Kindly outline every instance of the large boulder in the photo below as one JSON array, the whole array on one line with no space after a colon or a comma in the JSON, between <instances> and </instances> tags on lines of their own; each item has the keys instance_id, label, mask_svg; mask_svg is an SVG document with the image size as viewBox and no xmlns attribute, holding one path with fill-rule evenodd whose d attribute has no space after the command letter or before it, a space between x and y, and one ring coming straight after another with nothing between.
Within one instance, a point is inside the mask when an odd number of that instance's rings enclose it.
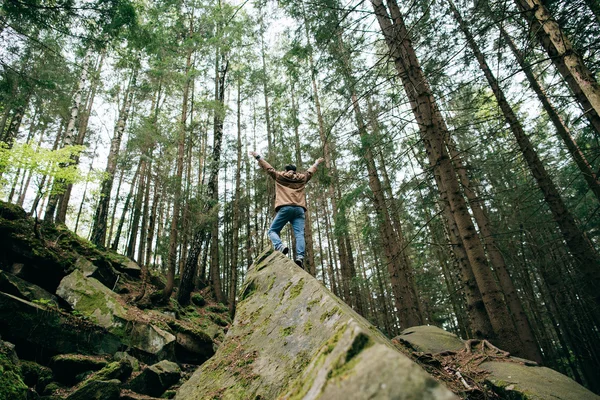
<instances>
[{"instance_id":1,"label":"large boulder","mask_svg":"<svg viewBox=\"0 0 600 400\"><path fill-rule=\"evenodd\" d=\"M486 376L485 381L491 389L503 398L525 400L542 400L546 399L565 400L575 400L600 399L600 397L596 395L566 376L546 367L541 367L530 361L512 357L506 357L500 361L488 361L481 364L479 368ZM453 334L432 326L416 326L405 330L394 339L415 351L433 354L458 352L465 349L465 342Z\"/></svg>"},{"instance_id":2,"label":"large boulder","mask_svg":"<svg viewBox=\"0 0 600 400\"><path fill-rule=\"evenodd\" d=\"M116 380L102 381L87 381L78 389L67 397L66 400L115 400L119 399L120 393L120 381L115 379Z\"/></svg>"},{"instance_id":3,"label":"large boulder","mask_svg":"<svg viewBox=\"0 0 600 400\"><path fill-rule=\"evenodd\" d=\"M99 281L105 286L110 288L114 287L117 282L119 275L113 267L111 262L103 257L91 257L91 261L85 257L79 256L75 262L74 268L82 272L85 277L93 278Z\"/></svg>"},{"instance_id":4,"label":"large boulder","mask_svg":"<svg viewBox=\"0 0 600 400\"><path fill-rule=\"evenodd\" d=\"M141 322L132 322L127 325L128 342L131 347L130 352L137 358L146 363L153 363L160 360L175 360L175 351L176 337L171 333L152 324Z\"/></svg>"},{"instance_id":5,"label":"large boulder","mask_svg":"<svg viewBox=\"0 0 600 400\"><path fill-rule=\"evenodd\" d=\"M26 281L11 273L0 270L0 291L10 294L29 301L37 301L58 304L57 297L41 287Z\"/></svg>"},{"instance_id":6,"label":"large boulder","mask_svg":"<svg viewBox=\"0 0 600 400\"><path fill-rule=\"evenodd\" d=\"M109 332L105 329L90 322L82 320L59 310L30 302L5 293L0 292L0 335L18 346L20 354L28 355L24 358L35 359L46 358L59 354L72 353L95 354L113 354L120 349L123 345L119 338Z\"/></svg>"},{"instance_id":7,"label":"large boulder","mask_svg":"<svg viewBox=\"0 0 600 400\"><path fill-rule=\"evenodd\" d=\"M179 381L181 375L181 371L178 365L172 362L164 360L145 369L128 384L127 388L137 393L157 397L161 396L167 389Z\"/></svg>"},{"instance_id":8,"label":"large boulder","mask_svg":"<svg viewBox=\"0 0 600 400\"><path fill-rule=\"evenodd\" d=\"M485 379L499 395L506 399L539 400L551 399L562 400L599 400L600 396L596 395L566 376L549 368L522 364L523 363L490 361L483 363L480 367L490 375Z\"/></svg>"},{"instance_id":9,"label":"large boulder","mask_svg":"<svg viewBox=\"0 0 600 400\"><path fill-rule=\"evenodd\" d=\"M96 279L86 277L81 270L77 269L62 279L56 291L57 295L66 301L79 313L91 319L99 325L111 330L123 327L127 312L120 302L120 297Z\"/></svg>"},{"instance_id":10,"label":"large boulder","mask_svg":"<svg viewBox=\"0 0 600 400\"><path fill-rule=\"evenodd\" d=\"M153 363L162 359L175 360L175 347L176 337L171 333L145 320L137 320L133 317L128 316L127 310L121 303L120 296L108 288L95 278L85 277L86 273L76 268L71 274L62 279L56 294L69 303L75 311L85 317L90 318L96 323L122 338L122 341L132 347L132 353L146 363Z\"/></svg>"},{"instance_id":11,"label":"large boulder","mask_svg":"<svg viewBox=\"0 0 600 400\"><path fill-rule=\"evenodd\" d=\"M406 329L398 336L393 338L409 346L416 351L433 354L448 351L457 351L462 350L465 346L464 342L455 335L435 326L417 326Z\"/></svg>"},{"instance_id":12,"label":"large boulder","mask_svg":"<svg viewBox=\"0 0 600 400\"><path fill-rule=\"evenodd\" d=\"M2 252L0 252L0 269L7 271L50 292L54 292L60 281L72 267L74 259L71 254L67 254L52 242L46 242L37 238L34 232L32 219L28 218L23 209L10 203L0 202L0 243L2 243Z\"/></svg>"},{"instance_id":13,"label":"large boulder","mask_svg":"<svg viewBox=\"0 0 600 400\"><path fill-rule=\"evenodd\" d=\"M304 399L418 399L456 399L454 395L394 347L378 330L332 294L317 281L280 253L270 251L263 254L250 269L241 293L235 320L222 345L214 356L197 370L194 374L177 392L176 399L183 400L218 398L225 399L285 398Z\"/></svg>"},{"instance_id":14,"label":"large boulder","mask_svg":"<svg viewBox=\"0 0 600 400\"><path fill-rule=\"evenodd\" d=\"M91 372L100 370L108 364L106 358L95 356L89 356L77 354L61 354L52 358L52 362L51 363L55 380L63 384L69 385L73 385L82 380L80 376L87 372Z\"/></svg>"}]
</instances>

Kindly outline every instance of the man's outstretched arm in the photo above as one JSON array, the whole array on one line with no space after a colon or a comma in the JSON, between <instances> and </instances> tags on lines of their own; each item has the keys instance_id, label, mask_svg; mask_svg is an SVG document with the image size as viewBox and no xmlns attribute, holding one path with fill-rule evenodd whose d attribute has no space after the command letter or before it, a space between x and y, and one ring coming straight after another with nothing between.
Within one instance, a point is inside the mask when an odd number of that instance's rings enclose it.
<instances>
[{"instance_id":1,"label":"man's outstretched arm","mask_svg":"<svg viewBox=\"0 0 600 400\"><path fill-rule=\"evenodd\" d=\"M277 174L277 171L265 160L257 153L254 151L249 152L249 154L255 158L258 162L260 167L266 171L271 177L276 178Z\"/></svg>"},{"instance_id":2,"label":"man's outstretched arm","mask_svg":"<svg viewBox=\"0 0 600 400\"><path fill-rule=\"evenodd\" d=\"M325 161L322 157L318 159L315 162L306 172L307 179L306 180L307 182L311 179L313 174L316 172L318 165Z\"/></svg>"}]
</instances>

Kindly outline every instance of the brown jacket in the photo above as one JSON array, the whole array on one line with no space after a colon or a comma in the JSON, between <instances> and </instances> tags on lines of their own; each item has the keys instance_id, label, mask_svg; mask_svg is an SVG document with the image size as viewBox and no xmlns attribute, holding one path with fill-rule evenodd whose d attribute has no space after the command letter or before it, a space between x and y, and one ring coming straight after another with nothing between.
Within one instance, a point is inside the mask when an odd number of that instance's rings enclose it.
<instances>
[{"instance_id":1,"label":"brown jacket","mask_svg":"<svg viewBox=\"0 0 600 400\"><path fill-rule=\"evenodd\" d=\"M300 173L293 171L277 171L265 160L261 158L258 164L275 180L276 192L275 209L276 211L283 206L288 205L300 206L307 210L307 207L304 188L306 184L312 177L316 170L316 165L311 166L305 173Z\"/></svg>"}]
</instances>

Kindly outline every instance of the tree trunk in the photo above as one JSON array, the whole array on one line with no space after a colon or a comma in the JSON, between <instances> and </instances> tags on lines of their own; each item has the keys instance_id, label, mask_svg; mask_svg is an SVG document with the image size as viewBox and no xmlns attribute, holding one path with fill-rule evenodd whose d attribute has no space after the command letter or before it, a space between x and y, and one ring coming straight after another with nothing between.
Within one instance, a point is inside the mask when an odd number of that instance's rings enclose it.
<instances>
[{"instance_id":1,"label":"tree trunk","mask_svg":"<svg viewBox=\"0 0 600 400\"><path fill-rule=\"evenodd\" d=\"M79 118L78 134L74 144L79 145L83 145L87 131L87 128L89 119L99 81L98 76L101 71L104 59L105 49L103 49L101 53L97 68L95 68L94 75L96 75L92 81L88 100L87 101L87 105L84 111L80 113ZM70 199L73 186L73 183L68 183L64 192L60 198L56 217L56 221L64 223L66 219L67 210ZM72 165L79 165L80 156L78 155L73 158Z\"/></svg>"},{"instance_id":2,"label":"tree trunk","mask_svg":"<svg viewBox=\"0 0 600 400\"><path fill-rule=\"evenodd\" d=\"M558 134L565 144L568 150L582 174L586 182L600 203L600 181L583 153L572 136L570 131L562 119L558 112L550 102L543 88L536 78L530 66L525 62L525 58L506 31L502 25L499 26L502 36L510 48L527 78L530 85L545 109Z\"/></svg>"},{"instance_id":3,"label":"tree trunk","mask_svg":"<svg viewBox=\"0 0 600 400\"><path fill-rule=\"evenodd\" d=\"M475 277L497 338L495 340L502 348L518 353L521 348L519 338L514 329L510 329L513 325L501 292L496 283L487 261L485 253L470 216L455 171L445 147L444 138L448 136L448 131L417 57L396 1L392 0L388 2L392 16L391 20L386 9L381 0L371 0L378 21L389 48L390 53L403 84L417 122L430 164L433 170L442 202L448 203L457 226Z\"/></svg>"},{"instance_id":4,"label":"tree trunk","mask_svg":"<svg viewBox=\"0 0 600 400\"><path fill-rule=\"evenodd\" d=\"M531 25L531 29L536 35L552 61L571 89L597 135L600 135L600 87L593 74L587 67L580 56L573 47L569 39L559 25L553 18L541 0L514 0L518 8L523 12Z\"/></svg>"},{"instance_id":5,"label":"tree trunk","mask_svg":"<svg viewBox=\"0 0 600 400\"><path fill-rule=\"evenodd\" d=\"M129 205L133 196L133 192L134 192L137 179L139 175L140 169L140 163L138 163L138 168L137 166L136 171L132 180L130 189L123 207L123 211L116 231L115 236L113 243L111 247L112 250L117 251L125 219L126 214L129 208Z\"/></svg>"},{"instance_id":6,"label":"tree trunk","mask_svg":"<svg viewBox=\"0 0 600 400\"><path fill-rule=\"evenodd\" d=\"M130 79L127 89L115 128L110 148L105 171L105 177L101 184L99 201L95 214L91 237L91 241L97 246L104 247L106 242L106 237L108 214L110 206L112 187L113 186L119 152L122 138L133 100L133 88L138 70L134 70Z\"/></svg>"},{"instance_id":7,"label":"tree trunk","mask_svg":"<svg viewBox=\"0 0 600 400\"><path fill-rule=\"evenodd\" d=\"M491 264L495 271L501 288L505 296L506 302L515 322L515 327L523 345L523 353L525 357L542 364L542 355L528 319L526 315L508 270L503 256L500 250L496 244L495 235L493 231L482 200L474 191L466 172L466 168L463 162L460 154L451 136L447 137L447 147L457 169L463 189L466 195L474 217L480 232L482 241L486 249Z\"/></svg>"},{"instance_id":8,"label":"tree trunk","mask_svg":"<svg viewBox=\"0 0 600 400\"><path fill-rule=\"evenodd\" d=\"M493 91L500 108L513 133L526 162L535 179L571 253L577 264L577 268L581 274L584 290L596 304L600 306L600 291L597 290L600 285L600 257L584 232L579 229L574 218L565 205L560 194L540 160L515 113L506 98L496 79L493 75L484 57L457 10L450 0L449 1L453 12L463 32L467 38L468 43L476 57L480 67Z\"/></svg>"},{"instance_id":9,"label":"tree trunk","mask_svg":"<svg viewBox=\"0 0 600 400\"><path fill-rule=\"evenodd\" d=\"M396 309L402 329L422 324L423 320L419 310L418 300L411 289L413 282L408 280L413 276L407 271L412 268L407 257L403 254L405 250L401 247L403 243L398 241L392 225L385 200L382 186L374 159L373 152L371 146L372 139L366 128L356 95L352 93L352 104L361 141L362 156L367 169L369 186L373 195L372 202L376 213L385 260L390 278L395 302Z\"/></svg>"},{"instance_id":10,"label":"tree trunk","mask_svg":"<svg viewBox=\"0 0 600 400\"><path fill-rule=\"evenodd\" d=\"M83 89L87 82L88 78L89 58L92 50L88 50L82 63L83 66L80 78L76 88L71 107L69 121L66 128L63 143L63 148L69 146L76 144L76 126L78 119L82 96ZM54 181L52 192L46 210L44 220L50 222L65 223L63 215L59 213L54 222L54 216L58 204L63 195L63 191L66 189L64 180L58 179ZM72 164L76 160L74 159L64 167Z\"/></svg>"},{"instance_id":11,"label":"tree trunk","mask_svg":"<svg viewBox=\"0 0 600 400\"><path fill-rule=\"evenodd\" d=\"M217 302L227 302L221 289L220 269L218 262L218 181L223 135L223 124L225 109L224 103L226 76L229 64L225 57L217 52L215 67L215 101L220 108L214 112L213 123L214 132L213 143L213 150L206 196L210 200L205 203L203 214L208 216L210 222L199 227L194 236L186 263L181 274L181 279L177 299L180 304L188 304L195 280L199 257L204 239L209 235L211 240L210 247L211 258L210 273L211 285ZM219 58L223 58L223 62L219 64ZM210 230L208 224L212 224Z\"/></svg>"},{"instance_id":12,"label":"tree trunk","mask_svg":"<svg viewBox=\"0 0 600 400\"><path fill-rule=\"evenodd\" d=\"M229 310L231 318L235 315L238 272L239 233L240 227L240 217L241 185L241 164L242 160L241 121L241 78L238 77L237 110L237 141L236 145L237 155L237 164L235 172L235 181L234 198L232 210L232 236L233 234L232 242L231 269L231 277L229 293Z\"/></svg>"}]
</instances>

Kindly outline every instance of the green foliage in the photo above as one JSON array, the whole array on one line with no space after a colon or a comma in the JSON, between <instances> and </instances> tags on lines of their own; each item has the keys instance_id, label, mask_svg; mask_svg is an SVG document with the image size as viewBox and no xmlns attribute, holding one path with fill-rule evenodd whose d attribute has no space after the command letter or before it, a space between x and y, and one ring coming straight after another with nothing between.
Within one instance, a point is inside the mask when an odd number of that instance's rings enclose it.
<instances>
[{"instance_id":1,"label":"green foliage","mask_svg":"<svg viewBox=\"0 0 600 400\"><path fill-rule=\"evenodd\" d=\"M55 179L62 181L66 184L84 181L98 181L100 178L99 174L93 173L85 174L79 170L78 166L71 163L73 157L77 156L86 148L83 146L69 146L56 150L52 150L39 146L28 144L15 143L11 148L5 142L0 142L0 170L9 172L19 169L27 170L39 175L46 175ZM0 182L4 186L7 182Z\"/></svg>"}]
</instances>

